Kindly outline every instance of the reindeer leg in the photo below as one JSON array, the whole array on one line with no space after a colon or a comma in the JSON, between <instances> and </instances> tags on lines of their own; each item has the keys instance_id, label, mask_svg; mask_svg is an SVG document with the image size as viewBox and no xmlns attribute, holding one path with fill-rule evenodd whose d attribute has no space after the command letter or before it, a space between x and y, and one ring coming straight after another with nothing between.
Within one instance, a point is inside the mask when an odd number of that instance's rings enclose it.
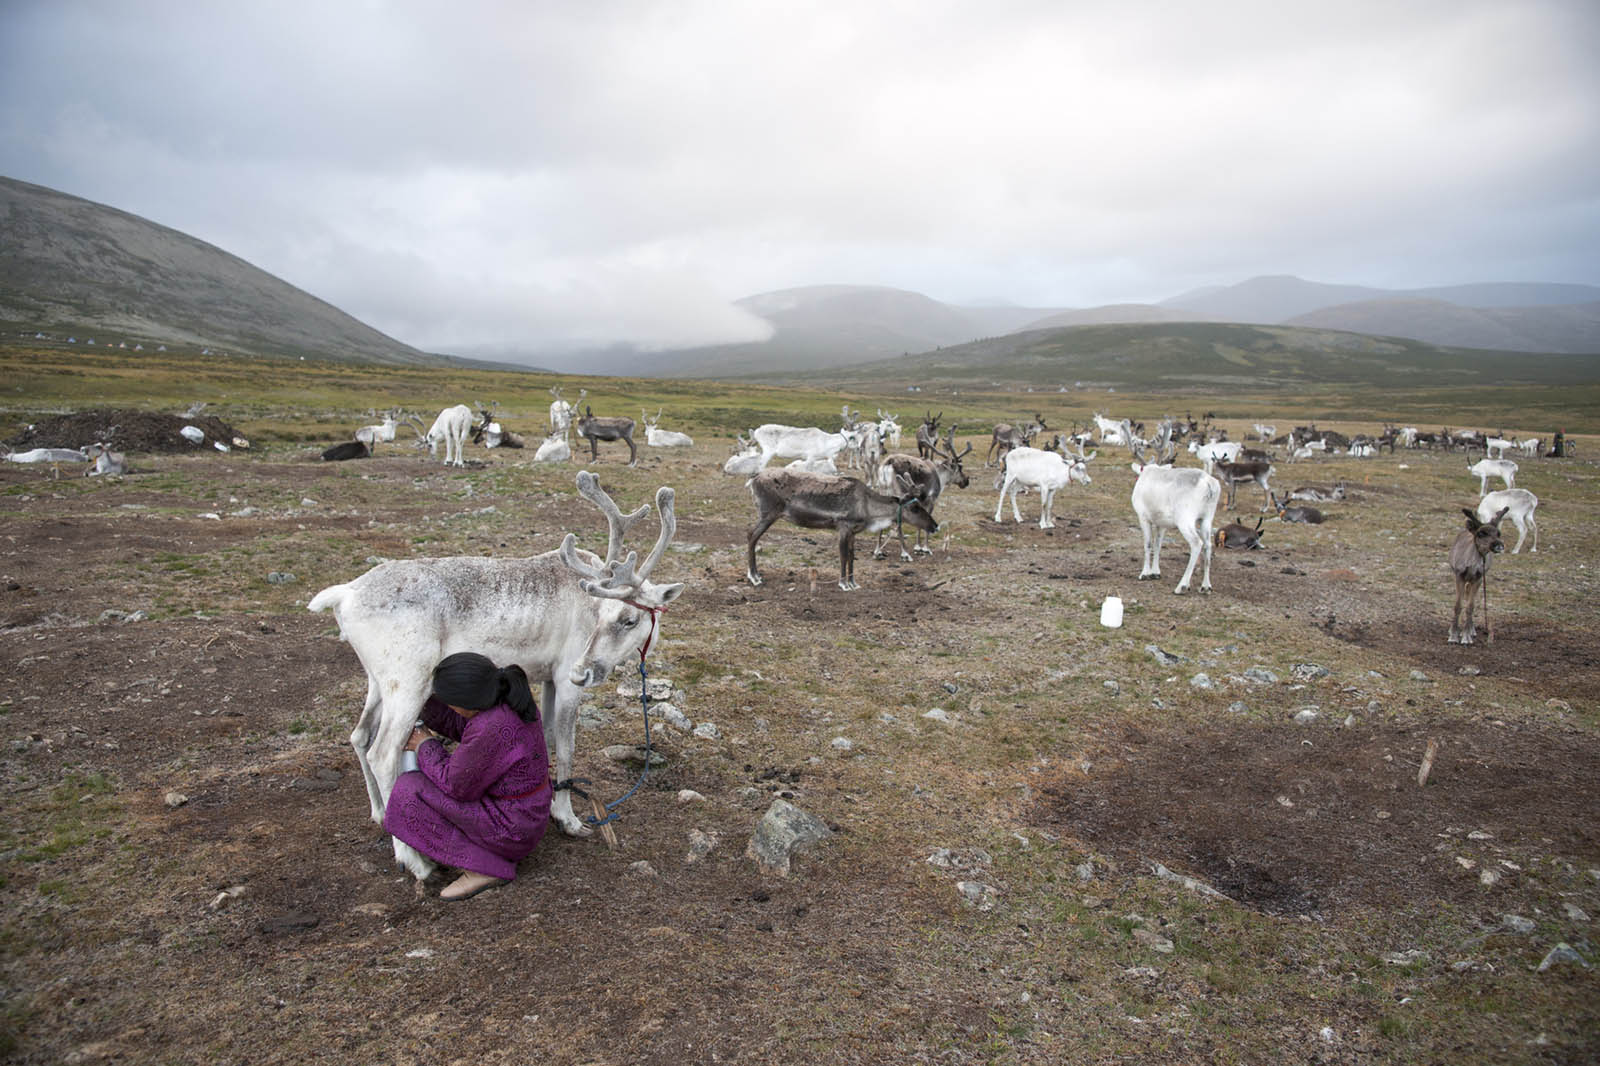
<instances>
[{"instance_id":1,"label":"reindeer leg","mask_svg":"<svg viewBox=\"0 0 1600 1066\"><path fill-rule=\"evenodd\" d=\"M756 524L752 526L747 535L747 578L753 586L758 586L763 583L757 568L756 550L757 542L777 519L778 513L770 515L764 515L759 518Z\"/></svg>"},{"instance_id":2,"label":"reindeer leg","mask_svg":"<svg viewBox=\"0 0 1600 1066\"><path fill-rule=\"evenodd\" d=\"M631 434L623 438L628 445L630 450L630 459L629 466L634 468L637 464L637 450Z\"/></svg>"},{"instance_id":3,"label":"reindeer leg","mask_svg":"<svg viewBox=\"0 0 1600 1066\"><path fill-rule=\"evenodd\" d=\"M553 783L569 780L572 770L578 707L582 689L564 678L544 682L542 686L542 711L548 730L547 740L552 743L554 751ZM591 835L592 831L573 811L570 788L553 792L550 815L566 835L578 837Z\"/></svg>"},{"instance_id":4,"label":"reindeer leg","mask_svg":"<svg viewBox=\"0 0 1600 1066\"><path fill-rule=\"evenodd\" d=\"M394 696L382 702L376 733L368 750L368 756L385 811L400 769L401 756L418 715L431 689L431 664L409 670L407 676L391 679L387 687ZM434 862L399 839L392 840L395 860L421 882L435 870Z\"/></svg>"},{"instance_id":5,"label":"reindeer leg","mask_svg":"<svg viewBox=\"0 0 1600 1066\"><path fill-rule=\"evenodd\" d=\"M842 591L849 591L856 590L857 586L853 579L854 547L854 533L847 525L840 525L838 543L840 559L840 571L841 577L839 585Z\"/></svg>"},{"instance_id":6,"label":"reindeer leg","mask_svg":"<svg viewBox=\"0 0 1600 1066\"><path fill-rule=\"evenodd\" d=\"M373 727L380 720L382 701L379 683L369 674L367 693L364 708L349 738L366 785L372 818L375 823L382 824L384 809L383 795L368 759L367 753L371 743Z\"/></svg>"}]
</instances>

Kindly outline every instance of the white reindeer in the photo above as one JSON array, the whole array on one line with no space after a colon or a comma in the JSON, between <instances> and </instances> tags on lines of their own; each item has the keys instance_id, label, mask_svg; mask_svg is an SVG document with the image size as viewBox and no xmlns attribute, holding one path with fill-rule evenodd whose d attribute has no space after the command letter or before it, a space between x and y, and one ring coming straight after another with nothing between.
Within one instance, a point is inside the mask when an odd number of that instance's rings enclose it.
<instances>
[{"instance_id":1,"label":"white reindeer","mask_svg":"<svg viewBox=\"0 0 1600 1066\"><path fill-rule=\"evenodd\" d=\"M753 442L741 435L736 438L736 452L723 464L723 472L728 475L749 478L765 467L769 457Z\"/></svg>"},{"instance_id":2,"label":"white reindeer","mask_svg":"<svg viewBox=\"0 0 1600 1066\"><path fill-rule=\"evenodd\" d=\"M464 445L472 426L472 411L465 405L459 404L442 410L426 434L426 439L430 455L437 455L439 444L443 443L445 450L444 465L464 466L463 451Z\"/></svg>"},{"instance_id":3,"label":"white reindeer","mask_svg":"<svg viewBox=\"0 0 1600 1066\"><path fill-rule=\"evenodd\" d=\"M570 445L565 434L552 433L539 446L534 455L534 462L553 463L566 462L571 459L571 450Z\"/></svg>"},{"instance_id":4,"label":"white reindeer","mask_svg":"<svg viewBox=\"0 0 1600 1066\"><path fill-rule=\"evenodd\" d=\"M1242 442L1223 441L1203 444L1196 440L1191 440L1189 450L1199 458L1205 471L1210 474L1217 462L1234 462L1238 460L1243 446Z\"/></svg>"},{"instance_id":5,"label":"white reindeer","mask_svg":"<svg viewBox=\"0 0 1600 1066\"><path fill-rule=\"evenodd\" d=\"M1486 458L1492 458L1503 459L1507 450L1515 447L1515 441L1496 436L1486 438L1484 442Z\"/></svg>"},{"instance_id":6,"label":"white reindeer","mask_svg":"<svg viewBox=\"0 0 1600 1066\"><path fill-rule=\"evenodd\" d=\"M663 409L658 408L658 414L654 420L650 419L642 408L641 414L649 446L666 448L679 447L692 447L693 441L689 435L679 432L658 429L659 421Z\"/></svg>"},{"instance_id":7,"label":"white reindeer","mask_svg":"<svg viewBox=\"0 0 1600 1066\"><path fill-rule=\"evenodd\" d=\"M364 426L357 429L354 439L366 444L371 448L380 442L393 442L398 424L397 420L401 413L398 408L387 411L381 423ZM376 417L376 410L369 410L369 416Z\"/></svg>"},{"instance_id":8,"label":"white reindeer","mask_svg":"<svg viewBox=\"0 0 1600 1066\"><path fill-rule=\"evenodd\" d=\"M902 431L902 427L897 420L897 415L887 414L880 409L877 409L879 420L877 424L880 441L885 442L889 448L899 449Z\"/></svg>"},{"instance_id":9,"label":"white reindeer","mask_svg":"<svg viewBox=\"0 0 1600 1066\"><path fill-rule=\"evenodd\" d=\"M1188 589L1198 560L1204 555L1204 567L1200 591L1211 592L1209 576L1213 542L1212 529L1214 514L1221 495L1221 486L1217 480L1198 468L1175 469L1170 466L1171 454L1170 449L1161 455L1162 462L1146 462L1139 451L1132 468L1139 474L1130 497L1143 535L1144 547L1140 580L1160 578L1159 557L1166 529L1175 528L1189 545L1190 553L1186 569L1174 592L1179 595Z\"/></svg>"},{"instance_id":10,"label":"white reindeer","mask_svg":"<svg viewBox=\"0 0 1600 1066\"><path fill-rule=\"evenodd\" d=\"M112 475L123 475L127 473L126 457L124 453L112 451L107 443L98 442L89 446L86 451L87 458L93 461L93 465L86 471L85 476Z\"/></svg>"},{"instance_id":11,"label":"white reindeer","mask_svg":"<svg viewBox=\"0 0 1600 1066\"><path fill-rule=\"evenodd\" d=\"M1477 507L1477 513L1480 521L1492 521L1497 513L1504 511L1518 530L1518 540L1511 554L1519 553L1527 532L1531 530L1534 535L1530 553L1537 553L1538 527L1533 516L1539 502L1537 496L1525 489L1512 488L1488 493L1480 501Z\"/></svg>"},{"instance_id":12,"label":"white reindeer","mask_svg":"<svg viewBox=\"0 0 1600 1066\"><path fill-rule=\"evenodd\" d=\"M1538 457L1541 452L1542 439L1535 437L1521 439L1515 442L1513 447L1527 457Z\"/></svg>"},{"instance_id":13,"label":"white reindeer","mask_svg":"<svg viewBox=\"0 0 1600 1066\"><path fill-rule=\"evenodd\" d=\"M1037 488L1041 495L1041 514L1039 524L1041 529L1055 528L1051 512L1056 493L1074 480L1087 485L1092 482L1086 465L1098 452L1065 457L1054 452L1028 447L1019 447L1007 452L1002 461L1004 472L994 518L995 523L1002 522L1002 508L1009 493L1015 522L1023 522L1017 502L1017 489L1023 486Z\"/></svg>"},{"instance_id":14,"label":"white reindeer","mask_svg":"<svg viewBox=\"0 0 1600 1066\"><path fill-rule=\"evenodd\" d=\"M766 424L753 431L752 437L764 456L763 465L774 458L811 460L826 459L832 460L846 445L846 438L840 433L830 433L815 427L795 427L778 424Z\"/></svg>"},{"instance_id":15,"label":"white reindeer","mask_svg":"<svg viewBox=\"0 0 1600 1066\"><path fill-rule=\"evenodd\" d=\"M548 409L552 435L560 435L565 437L570 430L577 405L564 400L559 387L553 387L549 390L555 398ZM587 393L587 389L580 389L580 397L578 403L582 403Z\"/></svg>"},{"instance_id":16,"label":"white reindeer","mask_svg":"<svg viewBox=\"0 0 1600 1066\"><path fill-rule=\"evenodd\" d=\"M624 517L590 472L577 475L577 488L606 516L610 537L605 559L575 548L575 536L568 532L559 550L527 558L503 559L473 556L395 560L375 567L353 581L322 590L307 606L314 613L332 608L343 639L350 643L368 675L366 702L350 739L367 786L371 816L380 825L408 735L431 688L431 670L444 657L464 649L479 652L499 663L520 665L531 681L543 682L540 703L548 737L554 746L556 783L570 779L581 689L601 683L618 663L637 655L654 640L658 614L682 592L683 584L657 584L648 580L676 531L672 488L661 487L655 497L662 527L656 544L641 566L635 551L622 555L624 536L650 509L646 505ZM572 812L570 791L563 788L555 791L550 815L569 835L582 836L591 832ZM435 864L402 842L394 840L395 858L420 880L428 876Z\"/></svg>"},{"instance_id":17,"label":"white reindeer","mask_svg":"<svg viewBox=\"0 0 1600 1066\"><path fill-rule=\"evenodd\" d=\"M1265 424L1257 422L1253 423L1252 427L1256 435L1258 440L1265 442L1270 441L1276 436L1276 428L1275 424Z\"/></svg>"},{"instance_id":18,"label":"white reindeer","mask_svg":"<svg viewBox=\"0 0 1600 1066\"><path fill-rule=\"evenodd\" d=\"M1487 485L1488 479L1493 476L1501 478L1508 489L1515 487L1515 475L1518 469L1518 464L1512 460L1498 459L1483 459L1468 467L1469 473L1480 478L1480 497L1488 493Z\"/></svg>"}]
</instances>

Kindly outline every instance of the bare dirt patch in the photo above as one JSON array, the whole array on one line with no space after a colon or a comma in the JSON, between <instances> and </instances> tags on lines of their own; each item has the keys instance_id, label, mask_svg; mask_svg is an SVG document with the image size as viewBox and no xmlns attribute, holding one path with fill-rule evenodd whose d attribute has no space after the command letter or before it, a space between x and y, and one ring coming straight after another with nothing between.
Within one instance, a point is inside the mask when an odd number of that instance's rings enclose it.
<instances>
[{"instance_id":1,"label":"bare dirt patch","mask_svg":"<svg viewBox=\"0 0 1600 1066\"><path fill-rule=\"evenodd\" d=\"M1488 895L1479 877L1488 869L1496 884L1545 876L1540 857L1595 854L1600 848L1600 828L1593 820L1592 782L1600 778L1600 754L1583 734L1480 722L1366 723L1336 729L1286 725L1224 729L1198 723L1175 734L1126 731L1087 774L1048 785L1034 817L1133 864L1157 862L1205 881L1239 902L1273 914L1327 914L1354 905L1425 910L1443 902L1478 903ZM1430 740L1439 746L1426 786L1417 785L1418 767Z\"/></svg>"},{"instance_id":2,"label":"bare dirt patch","mask_svg":"<svg viewBox=\"0 0 1600 1066\"><path fill-rule=\"evenodd\" d=\"M236 435L232 427L215 416L200 414L192 417L129 409L100 408L47 417L25 427L5 443L19 449L45 447L78 448L99 442L127 452L178 454L216 450L212 443L219 441L231 449ZM199 442L191 441L180 432L186 425L201 429L205 438Z\"/></svg>"}]
</instances>

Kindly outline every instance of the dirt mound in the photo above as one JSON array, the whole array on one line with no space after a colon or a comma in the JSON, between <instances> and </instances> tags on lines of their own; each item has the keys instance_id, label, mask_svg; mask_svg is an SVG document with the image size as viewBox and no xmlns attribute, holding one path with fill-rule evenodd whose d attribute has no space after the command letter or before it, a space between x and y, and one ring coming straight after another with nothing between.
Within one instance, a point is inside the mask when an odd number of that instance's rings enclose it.
<instances>
[{"instance_id":1,"label":"dirt mound","mask_svg":"<svg viewBox=\"0 0 1600 1066\"><path fill-rule=\"evenodd\" d=\"M117 449L129 452L174 453L214 451L213 442L219 441L232 447L235 433L232 427L213 416L197 415L192 417L128 409L93 409L51 417L26 427L5 443L17 449L45 447L78 448L98 442L109 442ZM196 444L179 432L188 425L203 431L204 439Z\"/></svg>"}]
</instances>

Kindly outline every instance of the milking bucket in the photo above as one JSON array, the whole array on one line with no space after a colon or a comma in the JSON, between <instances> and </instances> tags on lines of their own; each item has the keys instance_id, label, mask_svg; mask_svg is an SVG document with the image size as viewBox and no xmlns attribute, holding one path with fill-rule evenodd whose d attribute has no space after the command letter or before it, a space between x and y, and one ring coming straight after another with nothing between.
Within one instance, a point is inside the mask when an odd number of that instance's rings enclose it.
<instances>
[{"instance_id":1,"label":"milking bucket","mask_svg":"<svg viewBox=\"0 0 1600 1066\"><path fill-rule=\"evenodd\" d=\"M1107 596L1102 605L1100 620L1102 626L1110 628L1120 628L1123 620L1123 603L1118 596Z\"/></svg>"}]
</instances>

